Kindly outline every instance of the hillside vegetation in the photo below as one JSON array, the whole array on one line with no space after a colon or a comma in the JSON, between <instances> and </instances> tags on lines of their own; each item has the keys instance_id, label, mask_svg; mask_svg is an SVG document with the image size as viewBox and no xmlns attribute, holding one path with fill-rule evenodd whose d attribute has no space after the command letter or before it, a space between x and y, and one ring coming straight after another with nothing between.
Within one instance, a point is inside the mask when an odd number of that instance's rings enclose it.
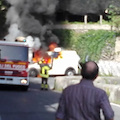
<instances>
[{"instance_id":1,"label":"hillside vegetation","mask_svg":"<svg viewBox=\"0 0 120 120\"><path fill-rule=\"evenodd\" d=\"M66 49L69 49L76 50L79 55L81 58L81 62L83 62L87 59L97 61L100 59L114 59L114 51L116 35L116 32L112 31L98 30L91 30L87 32L84 33L75 31L73 30L68 30L64 29L66 30L56 30L54 31L57 36L58 36L60 40L60 45L58 46L61 46Z\"/></svg>"}]
</instances>

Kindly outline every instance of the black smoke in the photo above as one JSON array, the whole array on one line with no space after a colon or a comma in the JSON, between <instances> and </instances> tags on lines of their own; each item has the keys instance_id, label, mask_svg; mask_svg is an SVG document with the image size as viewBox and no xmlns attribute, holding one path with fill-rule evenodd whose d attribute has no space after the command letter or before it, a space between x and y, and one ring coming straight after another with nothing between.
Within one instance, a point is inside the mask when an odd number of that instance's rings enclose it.
<instances>
[{"instance_id":1,"label":"black smoke","mask_svg":"<svg viewBox=\"0 0 120 120\"><path fill-rule=\"evenodd\" d=\"M100 18L99 17L99 15L103 15L103 19L108 20L108 16L105 11L106 11L106 10L110 5L114 5L115 6L120 7L120 0L60 0L59 5L59 7L57 11L56 18L59 21L65 21L63 20L72 21L77 21L84 22L84 15L88 15L88 23L89 21L93 22L97 22Z\"/></svg>"},{"instance_id":2,"label":"black smoke","mask_svg":"<svg viewBox=\"0 0 120 120\"><path fill-rule=\"evenodd\" d=\"M77 15L83 15L92 14L96 14L100 15L104 13L105 11L109 6L109 5L113 4L111 5L119 6L120 8L120 0L60 0L59 7L59 11L66 11L72 14Z\"/></svg>"},{"instance_id":3,"label":"black smoke","mask_svg":"<svg viewBox=\"0 0 120 120\"><path fill-rule=\"evenodd\" d=\"M10 6L6 15L6 24L9 25L9 33L6 37L5 35L6 40L10 41L14 41L16 37L21 36L27 37L28 36L32 36L34 41L34 37L35 37L39 38L39 42L42 44L47 42L45 38L46 33L48 29L52 31L53 20L55 11L58 4L58 0L7 0L7 1L10 5ZM56 39L58 40L54 39L54 42L59 43L58 39ZM52 33L51 35L53 35ZM55 37L57 38L57 36Z\"/></svg>"}]
</instances>

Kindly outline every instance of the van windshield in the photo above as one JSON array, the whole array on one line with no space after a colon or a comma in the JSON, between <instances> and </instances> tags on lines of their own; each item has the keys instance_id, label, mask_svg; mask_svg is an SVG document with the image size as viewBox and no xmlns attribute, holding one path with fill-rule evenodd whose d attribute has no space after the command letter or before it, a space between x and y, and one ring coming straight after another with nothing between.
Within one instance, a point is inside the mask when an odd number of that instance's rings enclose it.
<instances>
[{"instance_id":1,"label":"van windshield","mask_svg":"<svg viewBox=\"0 0 120 120\"><path fill-rule=\"evenodd\" d=\"M3 60L8 60L23 61L28 61L28 47L22 46L16 46L4 45L0 45L0 59Z\"/></svg>"}]
</instances>

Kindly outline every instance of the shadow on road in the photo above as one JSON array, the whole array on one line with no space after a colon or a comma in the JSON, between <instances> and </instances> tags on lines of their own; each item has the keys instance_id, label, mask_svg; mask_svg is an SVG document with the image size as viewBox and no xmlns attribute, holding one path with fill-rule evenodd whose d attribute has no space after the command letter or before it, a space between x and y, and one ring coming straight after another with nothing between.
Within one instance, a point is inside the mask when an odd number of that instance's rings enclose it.
<instances>
[{"instance_id":1,"label":"shadow on road","mask_svg":"<svg viewBox=\"0 0 120 120\"><path fill-rule=\"evenodd\" d=\"M2 96L2 98L0 100L0 108L4 108L2 109L0 109L0 115L1 119L6 120L42 120L54 120L55 118L55 113L58 106L59 96L60 98L60 93L57 92L53 90L43 91L40 90L40 84L38 83L30 83L30 85L28 91L25 92L20 90L19 88L15 87L8 86L4 86L0 87L0 96Z\"/></svg>"}]
</instances>

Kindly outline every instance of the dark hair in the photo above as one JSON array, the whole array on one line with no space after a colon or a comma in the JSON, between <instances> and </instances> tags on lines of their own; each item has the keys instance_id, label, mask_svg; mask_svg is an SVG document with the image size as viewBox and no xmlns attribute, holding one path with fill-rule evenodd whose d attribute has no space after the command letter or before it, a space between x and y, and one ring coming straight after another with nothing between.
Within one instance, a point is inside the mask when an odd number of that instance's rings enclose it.
<instances>
[{"instance_id":1,"label":"dark hair","mask_svg":"<svg viewBox=\"0 0 120 120\"><path fill-rule=\"evenodd\" d=\"M99 70L99 68L97 64L93 61L89 61L87 62L82 65L81 74L83 78L93 80L97 77Z\"/></svg>"}]
</instances>

